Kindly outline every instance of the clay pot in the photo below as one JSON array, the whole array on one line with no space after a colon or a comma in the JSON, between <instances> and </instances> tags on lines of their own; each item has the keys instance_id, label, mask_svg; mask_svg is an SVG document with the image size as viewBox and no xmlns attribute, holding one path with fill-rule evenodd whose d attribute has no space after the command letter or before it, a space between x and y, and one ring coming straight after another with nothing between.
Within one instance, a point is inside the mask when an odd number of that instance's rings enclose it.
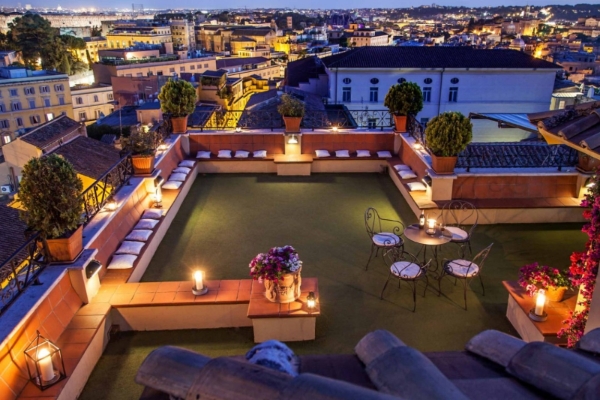
<instances>
[{"instance_id":1,"label":"clay pot","mask_svg":"<svg viewBox=\"0 0 600 400\"><path fill-rule=\"evenodd\" d=\"M173 133L185 134L187 132L187 128L188 116L184 116L186 117L172 117L171 119L173 131Z\"/></svg>"},{"instance_id":2,"label":"clay pot","mask_svg":"<svg viewBox=\"0 0 600 400\"><path fill-rule=\"evenodd\" d=\"M407 130L407 116L394 115L395 127L395 131L398 132L406 132Z\"/></svg>"},{"instance_id":3,"label":"clay pot","mask_svg":"<svg viewBox=\"0 0 600 400\"><path fill-rule=\"evenodd\" d=\"M62 238L52 239L47 239L46 241L51 260L55 262L73 262L83 250L82 239L83 225L80 225L70 236Z\"/></svg>"},{"instance_id":4,"label":"clay pot","mask_svg":"<svg viewBox=\"0 0 600 400\"><path fill-rule=\"evenodd\" d=\"M299 133L300 131L300 126L302 119L302 117L283 117L286 126L285 131L287 133Z\"/></svg>"},{"instance_id":5,"label":"clay pot","mask_svg":"<svg viewBox=\"0 0 600 400\"><path fill-rule=\"evenodd\" d=\"M131 157L135 175L148 175L152 173L154 169L155 157L154 155L132 155Z\"/></svg>"},{"instance_id":6,"label":"clay pot","mask_svg":"<svg viewBox=\"0 0 600 400\"><path fill-rule=\"evenodd\" d=\"M431 155L432 163L432 167L434 171L438 174L450 174L454 173L454 169L456 165L457 161L457 157L438 157L432 154Z\"/></svg>"},{"instance_id":7,"label":"clay pot","mask_svg":"<svg viewBox=\"0 0 600 400\"><path fill-rule=\"evenodd\" d=\"M276 283L270 280L264 280L265 288L265 296L269 301L277 303L289 303L294 301L300 297L301 277L301 268L299 270L293 273L286 274Z\"/></svg>"}]
</instances>

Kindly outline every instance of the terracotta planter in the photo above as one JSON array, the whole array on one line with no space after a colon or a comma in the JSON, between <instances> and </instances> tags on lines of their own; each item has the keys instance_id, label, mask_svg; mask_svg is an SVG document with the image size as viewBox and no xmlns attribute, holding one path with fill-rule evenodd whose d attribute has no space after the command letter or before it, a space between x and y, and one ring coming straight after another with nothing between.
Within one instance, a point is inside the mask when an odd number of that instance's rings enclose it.
<instances>
[{"instance_id":1,"label":"terracotta planter","mask_svg":"<svg viewBox=\"0 0 600 400\"><path fill-rule=\"evenodd\" d=\"M276 283L274 281L264 280L265 288L265 296L269 301L277 303L289 303L294 301L300 297L301 277L301 268L297 272L284 275L280 281Z\"/></svg>"},{"instance_id":2,"label":"terracotta planter","mask_svg":"<svg viewBox=\"0 0 600 400\"><path fill-rule=\"evenodd\" d=\"M302 119L302 117L283 117L286 126L285 131L287 133L299 133L300 131L300 126Z\"/></svg>"},{"instance_id":3,"label":"terracotta planter","mask_svg":"<svg viewBox=\"0 0 600 400\"><path fill-rule=\"evenodd\" d=\"M83 248L82 239L83 225L80 225L69 237L53 239L47 239L46 241L51 260L56 262L58 261L71 262L75 260L81 252Z\"/></svg>"},{"instance_id":4,"label":"terracotta planter","mask_svg":"<svg viewBox=\"0 0 600 400\"><path fill-rule=\"evenodd\" d=\"M394 115L395 127L395 131L398 132L406 132L407 130L407 116Z\"/></svg>"},{"instance_id":5,"label":"terracotta planter","mask_svg":"<svg viewBox=\"0 0 600 400\"><path fill-rule=\"evenodd\" d=\"M171 119L173 131L173 133L185 134L187 132L187 128L188 116L184 116L186 117L172 117Z\"/></svg>"},{"instance_id":6,"label":"terracotta planter","mask_svg":"<svg viewBox=\"0 0 600 400\"><path fill-rule=\"evenodd\" d=\"M562 301L564 297L564 295L567 289L566 287L548 287L546 290L546 296L549 301L558 302Z\"/></svg>"},{"instance_id":7,"label":"terracotta planter","mask_svg":"<svg viewBox=\"0 0 600 400\"><path fill-rule=\"evenodd\" d=\"M438 157L432 154L431 155L432 163L432 167L434 171L438 174L452 174L456 165L457 157Z\"/></svg>"},{"instance_id":8,"label":"terracotta planter","mask_svg":"<svg viewBox=\"0 0 600 400\"><path fill-rule=\"evenodd\" d=\"M155 157L154 155L132 155L132 163L134 170L135 175L148 175L152 173L154 169Z\"/></svg>"}]
</instances>

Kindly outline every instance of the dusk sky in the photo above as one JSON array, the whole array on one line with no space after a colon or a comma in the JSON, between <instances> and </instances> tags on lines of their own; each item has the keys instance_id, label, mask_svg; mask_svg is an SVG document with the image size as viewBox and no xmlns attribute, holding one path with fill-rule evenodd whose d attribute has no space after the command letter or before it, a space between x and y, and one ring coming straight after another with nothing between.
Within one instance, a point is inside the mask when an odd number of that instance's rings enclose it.
<instances>
[{"instance_id":1,"label":"dusk sky","mask_svg":"<svg viewBox=\"0 0 600 400\"><path fill-rule=\"evenodd\" d=\"M257 0L253 1L243 0L230 0L218 2L201 2L190 0L178 0L166 2L162 0L136 0L137 3L143 4L145 8L163 8L174 7L200 9L213 9L218 7L227 8L239 8L243 7L254 8L268 7L308 8L351 8L355 7L362 8L370 6L381 8L406 7L417 6L417 3L405 1L381 0L374 2L366 2L362 0L349 0L343 1L325 0L305 0L301 1L293 0L286 1L270 0ZM114 7L131 9L131 1L113 0L100 1L88 0L56 0L56 2L41 2L22 0L21 5L29 4L37 6L55 7L60 4L64 8L97 7ZM430 3L420 3L427 4L473 6L473 7L506 5L507 1L493 0L483 2L476 0L437 0ZM550 2L539 0L518 2L508 2L517 5L529 5L542 6L554 3L575 5L582 1L570 1ZM8 8L15 3L3 4Z\"/></svg>"}]
</instances>

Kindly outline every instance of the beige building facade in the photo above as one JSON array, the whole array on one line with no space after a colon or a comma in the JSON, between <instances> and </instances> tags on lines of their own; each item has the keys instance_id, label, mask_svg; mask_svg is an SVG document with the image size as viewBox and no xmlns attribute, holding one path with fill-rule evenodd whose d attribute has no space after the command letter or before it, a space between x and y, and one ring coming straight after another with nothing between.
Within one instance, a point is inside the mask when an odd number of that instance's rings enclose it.
<instances>
[{"instance_id":1,"label":"beige building facade","mask_svg":"<svg viewBox=\"0 0 600 400\"><path fill-rule=\"evenodd\" d=\"M76 121L84 122L86 125L94 122L102 116L109 115L115 108L112 86L103 85L83 86L74 86L71 90L73 105L73 114Z\"/></svg>"}]
</instances>

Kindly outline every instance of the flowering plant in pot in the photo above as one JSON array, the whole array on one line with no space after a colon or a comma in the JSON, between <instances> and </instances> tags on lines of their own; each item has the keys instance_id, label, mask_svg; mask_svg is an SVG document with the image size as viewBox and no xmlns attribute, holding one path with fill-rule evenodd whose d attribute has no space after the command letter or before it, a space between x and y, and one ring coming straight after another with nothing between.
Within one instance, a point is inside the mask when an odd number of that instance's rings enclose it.
<instances>
[{"instance_id":1,"label":"flowering plant in pot","mask_svg":"<svg viewBox=\"0 0 600 400\"><path fill-rule=\"evenodd\" d=\"M192 84L182 79L176 80L169 79L166 84L162 87L158 97L161 103L161 110L165 113L170 114L173 127L173 133L186 133L188 116L194 112L197 100L196 91Z\"/></svg>"},{"instance_id":2,"label":"flowering plant in pot","mask_svg":"<svg viewBox=\"0 0 600 400\"><path fill-rule=\"evenodd\" d=\"M76 259L83 249L82 240L82 205L80 196L83 188L83 184L73 166L61 156L53 154L44 157L31 159L24 167L19 192L19 200L24 209L20 216L30 229L38 232L41 238L45 240L52 260L70 262Z\"/></svg>"},{"instance_id":3,"label":"flowering plant in pot","mask_svg":"<svg viewBox=\"0 0 600 400\"><path fill-rule=\"evenodd\" d=\"M421 89L416 83L404 81L403 83L391 86L385 97L384 104L389 110L390 113L394 116L396 131L399 132L406 132L407 115L417 115L423 108L423 97Z\"/></svg>"},{"instance_id":4,"label":"flowering plant in pot","mask_svg":"<svg viewBox=\"0 0 600 400\"><path fill-rule=\"evenodd\" d=\"M547 266L542 266L536 262L525 266L520 269L518 284L528 291L529 295L532 296L540 289L544 289L549 300L554 301L561 301L566 290L571 287L571 283L569 279L569 275L567 271L562 271L558 269Z\"/></svg>"},{"instance_id":5,"label":"flowering plant in pot","mask_svg":"<svg viewBox=\"0 0 600 400\"><path fill-rule=\"evenodd\" d=\"M266 253L260 253L252 259L249 265L251 277L260 282L264 282L266 290L265 295L267 299L273 302L286 303L292 302L297 299L300 295L302 261L300 261L297 251L291 246L287 245L282 247L273 247Z\"/></svg>"},{"instance_id":6,"label":"flowering plant in pot","mask_svg":"<svg viewBox=\"0 0 600 400\"><path fill-rule=\"evenodd\" d=\"M435 172L439 174L449 174L453 173L456 163L458 154L465 150L472 139L472 124L469 119L459 112L445 112L431 119L427 125L425 132L427 146L431 152L432 166Z\"/></svg>"},{"instance_id":7,"label":"flowering plant in pot","mask_svg":"<svg viewBox=\"0 0 600 400\"><path fill-rule=\"evenodd\" d=\"M300 126L303 115L304 117L305 110L304 103L288 94L283 94L281 97L281 102L278 106L277 109L279 113L283 118L285 123L286 128L286 132L293 133L300 132Z\"/></svg>"},{"instance_id":8,"label":"flowering plant in pot","mask_svg":"<svg viewBox=\"0 0 600 400\"><path fill-rule=\"evenodd\" d=\"M133 129L129 136L123 137L121 139L121 143L124 150L131 153L132 163L136 175L145 175L150 174L154 171L155 154L161 140L156 130L149 130L143 126L139 128Z\"/></svg>"}]
</instances>

